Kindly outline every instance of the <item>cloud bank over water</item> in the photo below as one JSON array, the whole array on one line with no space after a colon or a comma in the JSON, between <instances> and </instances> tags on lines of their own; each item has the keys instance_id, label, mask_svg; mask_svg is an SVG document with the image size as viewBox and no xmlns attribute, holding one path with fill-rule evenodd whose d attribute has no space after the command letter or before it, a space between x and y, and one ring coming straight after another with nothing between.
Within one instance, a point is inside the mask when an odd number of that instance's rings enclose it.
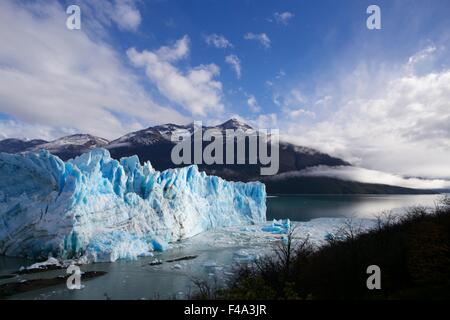
<instances>
[{"instance_id":1,"label":"cloud bank over water","mask_svg":"<svg viewBox=\"0 0 450 320\"><path fill-rule=\"evenodd\" d=\"M450 180L436 179L408 178L393 174L380 171L348 166L335 167L321 166L317 166L297 172L293 172L283 173L271 178L274 179L280 179L288 177L327 177L350 181L398 186L407 188L422 189L443 189L450 188Z\"/></svg>"}]
</instances>

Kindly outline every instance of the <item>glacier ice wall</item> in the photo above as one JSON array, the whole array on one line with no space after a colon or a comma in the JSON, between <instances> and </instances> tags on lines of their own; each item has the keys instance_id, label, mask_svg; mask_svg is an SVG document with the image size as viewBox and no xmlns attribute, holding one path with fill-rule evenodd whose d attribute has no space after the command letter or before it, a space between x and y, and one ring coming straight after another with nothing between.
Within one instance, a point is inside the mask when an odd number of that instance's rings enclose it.
<instances>
[{"instance_id":1,"label":"glacier ice wall","mask_svg":"<svg viewBox=\"0 0 450 320\"><path fill-rule=\"evenodd\" d=\"M266 209L264 185L258 182L246 183L226 181L214 176L208 176L195 166L158 172L154 170L149 161L141 166L137 156L123 158L119 161L112 159L108 151L103 149L97 149L65 162L45 151L15 155L0 153L0 254L33 258L45 258L50 255L62 258L81 258L90 261L114 261L121 258L135 258L142 255L150 254L154 250L163 250L167 243L187 238L207 230L219 227L264 222Z\"/></svg>"}]
</instances>

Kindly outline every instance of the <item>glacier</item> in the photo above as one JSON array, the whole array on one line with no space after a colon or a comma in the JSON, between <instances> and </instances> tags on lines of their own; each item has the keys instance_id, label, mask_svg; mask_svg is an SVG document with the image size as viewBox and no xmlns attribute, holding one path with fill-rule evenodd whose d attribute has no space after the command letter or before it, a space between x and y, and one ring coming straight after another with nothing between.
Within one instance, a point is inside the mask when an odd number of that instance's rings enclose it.
<instances>
[{"instance_id":1,"label":"glacier","mask_svg":"<svg viewBox=\"0 0 450 320\"><path fill-rule=\"evenodd\" d=\"M76 259L87 262L110 261L121 259L134 259L139 256L152 255L152 251L163 251L169 244L188 238L205 231L221 227L255 224L266 222L266 193L264 184L257 182L231 182L200 172L196 165L159 172L152 167L150 162L141 165L137 156L126 157L119 160L112 159L108 151L104 149L95 149L66 162L44 150L37 153L9 154L0 153L0 254L35 259L45 259L50 256L62 259Z\"/></svg>"}]
</instances>

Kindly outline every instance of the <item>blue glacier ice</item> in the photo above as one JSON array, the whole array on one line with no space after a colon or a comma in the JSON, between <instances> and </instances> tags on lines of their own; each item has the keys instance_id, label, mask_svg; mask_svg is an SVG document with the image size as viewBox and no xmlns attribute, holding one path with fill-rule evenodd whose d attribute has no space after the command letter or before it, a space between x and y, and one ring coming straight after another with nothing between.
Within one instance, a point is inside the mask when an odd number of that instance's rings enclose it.
<instances>
[{"instance_id":1,"label":"blue glacier ice","mask_svg":"<svg viewBox=\"0 0 450 320\"><path fill-rule=\"evenodd\" d=\"M257 182L246 183L226 181L214 176L208 176L193 166L160 172L155 170L149 162L141 165L137 156L123 158L119 161L111 158L107 150L97 149L66 162L47 152L18 154L0 154L0 254L33 258L46 258L51 255L62 259L78 259L88 261L114 261L118 259L131 259L165 249L169 243L184 239L214 228L238 225L254 224L264 222L266 217L266 194L264 185Z\"/></svg>"},{"instance_id":2,"label":"blue glacier ice","mask_svg":"<svg viewBox=\"0 0 450 320\"><path fill-rule=\"evenodd\" d=\"M274 219L271 223L270 225L265 225L267 226L262 227L262 231L267 232L274 234L288 234L290 230L291 226L291 223L289 219L282 220L278 220Z\"/></svg>"}]
</instances>

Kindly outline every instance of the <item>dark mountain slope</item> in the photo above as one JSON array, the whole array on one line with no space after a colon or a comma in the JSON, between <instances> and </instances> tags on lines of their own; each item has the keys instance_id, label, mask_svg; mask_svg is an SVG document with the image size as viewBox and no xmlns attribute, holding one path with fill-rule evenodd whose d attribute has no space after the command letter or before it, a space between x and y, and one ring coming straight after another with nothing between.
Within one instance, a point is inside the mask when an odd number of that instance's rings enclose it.
<instances>
[{"instance_id":1,"label":"dark mountain slope","mask_svg":"<svg viewBox=\"0 0 450 320\"><path fill-rule=\"evenodd\" d=\"M16 153L26 151L36 152L41 149L45 149L65 160L75 157L94 148L103 147L109 150L113 158L119 159L127 156L138 155L141 162L150 161L155 169L160 170L177 167L186 166L185 164L176 165L172 162L171 155L175 143L171 141L171 137L175 132L180 133L184 136L191 137L194 132L194 125L164 124L130 133L110 142L105 139L86 134L78 134L65 137L49 142L38 140L23 141L16 139L7 139L0 142L0 152ZM246 154L246 164L232 164L214 165L199 164L199 169L209 174L216 175L228 180L239 181L250 181L259 180L265 183L268 193L273 194L415 194L432 193L426 190L418 190L386 185L370 184L341 180L325 177L270 177L260 175L261 164L248 164L248 154ZM297 172L310 167L319 166L351 166L348 162L313 149L299 146L284 142L280 142L279 155L279 173L292 172ZM251 126L236 119L231 119L219 125L201 128L203 132L208 129L213 129L225 135L226 130L252 130ZM233 163L237 163L237 155L235 154ZM203 150L210 143L203 143ZM246 141L246 150L250 150ZM194 150L193 141L190 149ZM225 154L225 141L223 148Z\"/></svg>"}]
</instances>

